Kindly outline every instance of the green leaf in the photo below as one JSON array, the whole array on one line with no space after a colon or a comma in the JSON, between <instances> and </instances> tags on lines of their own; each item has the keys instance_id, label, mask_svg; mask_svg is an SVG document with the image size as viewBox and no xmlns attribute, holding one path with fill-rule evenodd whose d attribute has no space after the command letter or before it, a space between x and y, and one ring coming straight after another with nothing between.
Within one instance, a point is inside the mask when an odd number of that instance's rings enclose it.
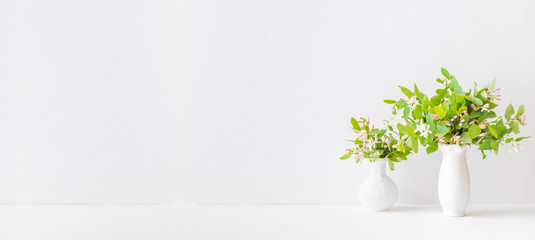
<instances>
[{"instance_id":1,"label":"green leaf","mask_svg":"<svg viewBox=\"0 0 535 240\"><path fill-rule=\"evenodd\" d=\"M491 133L494 137L498 138L498 135L496 131L492 125L488 124L486 124L487 127Z\"/></svg>"},{"instance_id":2,"label":"green leaf","mask_svg":"<svg viewBox=\"0 0 535 240\"><path fill-rule=\"evenodd\" d=\"M487 139L480 144L480 149L483 150L492 150L492 147L489 139Z\"/></svg>"},{"instance_id":3,"label":"green leaf","mask_svg":"<svg viewBox=\"0 0 535 240\"><path fill-rule=\"evenodd\" d=\"M404 118L408 118L410 114L410 109L407 105L404 109L404 113L403 111L404 115Z\"/></svg>"},{"instance_id":4,"label":"green leaf","mask_svg":"<svg viewBox=\"0 0 535 240\"><path fill-rule=\"evenodd\" d=\"M491 118L495 118L496 116L495 112L485 112L481 114L478 119L477 122L479 124L483 123L485 120L486 119Z\"/></svg>"},{"instance_id":5,"label":"green leaf","mask_svg":"<svg viewBox=\"0 0 535 240\"><path fill-rule=\"evenodd\" d=\"M484 159L487 157L484 152L485 151L481 150L483 160Z\"/></svg>"},{"instance_id":6,"label":"green leaf","mask_svg":"<svg viewBox=\"0 0 535 240\"><path fill-rule=\"evenodd\" d=\"M434 142L430 144L426 149L426 153L429 154L434 152L438 150L438 142Z\"/></svg>"},{"instance_id":7,"label":"green leaf","mask_svg":"<svg viewBox=\"0 0 535 240\"><path fill-rule=\"evenodd\" d=\"M434 108L435 112L437 115L439 119L441 119L445 117L446 113L444 109L440 106L435 106Z\"/></svg>"},{"instance_id":8,"label":"green leaf","mask_svg":"<svg viewBox=\"0 0 535 240\"><path fill-rule=\"evenodd\" d=\"M413 95L412 91L409 90L409 89L402 86L398 86L405 95L409 98L411 98Z\"/></svg>"},{"instance_id":9,"label":"green leaf","mask_svg":"<svg viewBox=\"0 0 535 240\"><path fill-rule=\"evenodd\" d=\"M397 126L398 131L402 134L409 135L410 135L410 133L406 127L406 126L400 123L398 123Z\"/></svg>"},{"instance_id":10,"label":"green leaf","mask_svg":"<svg viewBox=\"0 0 535 240\"><path fill-rule=\"evenodd\" d=\"M478 106L484 105L483 104L482 100L480 100L480 99L476 97L472 97L471 100L472 102Z\"/></svg>"},{"instance_id":11,"label":"green leaf","mask_svg":"<svg viewBox=\"0 0 535 240\"><path fill-rule=\"evenodd\" d=\"M507 128L504 124L502 119L500 119L496 124L496 130L499 137L501 137L506 134L508 134Z\"/></svg>"},{"instance_id":12,"label":"green leaf","mask_svg":"<svg viewBox=\"0 0 535 240\"><path fill-rule=\"evenodd\" d=\"M509 123L510 127L511 127L513 132L516 134L520 133L519 132L519 123L514 121L513 121Z\"/></svg>"},{"instance_id":13,"label":"green leaf","mask_svg":"<svg viewBox=\"0 0 535 240\"><path fill-rule=\"evenodd\" d=\"M472 140L469 138L468 133L469 132L465 132L461 134L461 139L463 143L468 144L472 143Z\"/></svg>"},{"instance_id":14,"label":"green leaf","mask_svg":"<svg viewBox=\"0 0 535 240\"><path fill-rule=\"evenodd\" d=\"M433 118L432 114L428 112L425 118L426 119L426 123L431 124L433 123Z\"/></svg>"},{"instance_id":15,"label":"green leaf","mask_svg":"<svg viewBox=\"0 0 535 240\"><path fill-rule=\"evenodd\" d=\"M505 141L506 145L507 144L514 140L514 138L510 137L512 138L507 138Z\"/></svg>"},{"instance_id":16,"label":"green leaf","mask_svg":"<svg viewBox=\"0 0 535 240\"><path fill-rule=\"evenodd\" d=\"M353 129L360 130L361 130L361 129L357 120L352 117L351 119L351 123L353 127Z\"/></svg>"},{"instance_id":17,"label":"green leaf","mask_svg":"<svg viewBox=\"0 0 535 240\"><path fill-rule=\"evenodd\" d=\"M493 142L492 141L491 146L496 155L498 155L499 149L499 142Z\"/></svg>"},{"instance_id":18,"label":"green leaf","mask_svg":"<svg viewBox=\"0 0 535 240\"><path fill-rule=\"evenodd\" d=\"M405 148L404 144L399 144L398 146L398 150L401 152L405 153Z\"/></svg>"},{"instance_id":19,"label":"green leaf","mask_svg":"<svg viewBox=\"0 0 535 240\"><path fill-rule=\"evenodd\" d=\"M382 100L386 103L389 104L393 104L397 103L397 101L391 100Z\"/></svg>"},{"instance_id":20,"label":"green leaf","mask_svg":"<svg viewBox=\"0 0 535 240\"><path fill-rule=\"evenodd\" d=\"M344 155L338 159L342 160L345 160L349 158L350 158L351 155L350 154L346 154Z\"/></svg>"},{"instance_id":21,"label":"green leaf","mask_svg":"<svg viewBox=\"0 0 535 240\"><path fill-rule=\"evenodd\" d=\"M504 114L506 120L509 121L511 117L514 113L514 109L512 105L513 104L509 104L505 112L505 116Z\"/></svg>"},{"instance_id":22,"label":"green leaf","mask_svg":"<svg viewBox=\"0 0 535 240\"><path fill-rule=\"evenodd\" d=\"M456 111L458 115L459 114L462 113L467 110L467 107L466 106L462 106Z\"/></svg>"},{"instance_id":23,"label":"green leaf","mask_svg":"<svg viewBox=\"0 0 535 240\"><path fill-rule=\"evenodd\" d=\"M476 124L472 124L469 128L468 131L468 135L470 139L473 139L478 136L481 132L481 128Z\"/></svg>"},{"instance_id":24,"label":"green leaf","mask_svg":"<svg viewBox=\"0 0 535 240\"><path fill-rule=\"evenodd\" d=\"M451 79L451 75L450 74L445 68L441 68L441 72L445 78L446 77L447 79Z\"/></svg>"},{"instance_id":25,"label":"green leaf","mask_svg":"<svg viewBox=\"0 0 535 240\"><path fill-rule=\"evenodd\" d=\"M527 136L529 137L520 137L515 139L515 141L518 141L516 142L526 139L531 138L531 136Z\"/></svg>"},{"instance_id":26,"label":"green leaf","mask_svg":"<svg viewBox=\"0 0 535 240\"><path fill-rule=\"evenodd\" d=\"M515 117L517 118L522 116L524 113L524 106L523 104L519 106L517 110L517 113Z\"/></svg>"},{"instance_id":27,"label":"green leaf","mask_svg":"<svg viewBox=\"0 0 535 240\"><path fill-rule=\"evenodd\" d=\"M481 116L482 112L478 111L472 111L469 115L469 117L470 119L477 118L480 116Z\"/></svg>"},{"instance_id":28,"label":"green leaf","mask_svg":"<svg viewBox=\"0 0 535 240\"><path fill-rule=\"evenodd\" d=\"M388 162L389 167L391 171L394 171L395 169L394 162L389 159Z\"/></svg>"},{"instance_id":29,"label":"green leaf","mask_svg":"<svg viewBox=\"0 0 535 240\"><path fill-rule=\"evenodd\" d=\"M418 152L418 136L414 135L410 137L409 138L407 144L409 145L412 150L416 153Z\"/></svg>"},{"instance_id":30,"label":"green leaf","mask_svg":"<svg viewBox=\"0 0 535 240\"><path fill-rule=\"evenodd\" d=\"M463 95L464 93L461 86L459 84L456 78L454 77L456 76L451 76L451 80L453 88L455 94L459 95Z\"/></svg>"},{"instance_id":31,"label":"green leaf","mask_svg":"<svg viewBox=\"0 0 535 240\"><path fill-rule=\"evenodd\" d=\"M422 112L421 105L417 105L414 109L412 113L412 114L415 120L416 119L421 119L422 117Z\"/></svg>"},{"instance_id":32,"label":"green leaf","mask_svg":"<svg viewBox=\"0 0 535 240\"><path fill-rule=\"evenodd\" d=\"M496 78L494 78L491 82L489 88L490 89L494 89L495 87L496 82Z\"/></svg>"},{"instance_id":33,"label":"green leaf","mask_svg":"<svg viewBox=\"0 0 535 240\"><path fill-rule=\"evenodd\" d=\"M436 127L436 129L438 133L443 135L449 132L450 131L449 127L446 126L443 122L439 122Z\"/></svg>"},{"instance_id":34,"label":"green leaf","mask_svg":"<svg viewBox=\"0 0 535 240\"><path fill-rule=\"evenodd\" d=\"M441 96L437 95L436 95L432 97L431 98L430 100L432 104L436 106L440 105L441 101L443 100Z\"/></svg>"}]
</instances>

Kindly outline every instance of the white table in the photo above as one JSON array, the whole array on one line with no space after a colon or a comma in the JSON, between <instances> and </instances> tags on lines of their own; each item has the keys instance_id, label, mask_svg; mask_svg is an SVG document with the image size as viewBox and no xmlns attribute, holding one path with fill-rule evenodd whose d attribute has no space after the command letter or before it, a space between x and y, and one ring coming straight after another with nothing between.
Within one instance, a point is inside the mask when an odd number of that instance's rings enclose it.
<instances>
[{"instance_id":1,"label":"white table","mask_svg":"<svg viewBox=\"0 0 535 240\"><path fill-rule=\"evenodd\" d=\"M367 212L357 205L229 205L197 205L191 206L167 205L0 205L0 240L30 240L49 239L54 240L151 239L155 240L178 239L245 239L249 240L258 239L387 239L487 239L535 239L535 205L475 205L471 204L466 217L457 218L442 216L439 205L411 205L395 206L392 210L385 212Z\"/></svg>"}]
</instances>

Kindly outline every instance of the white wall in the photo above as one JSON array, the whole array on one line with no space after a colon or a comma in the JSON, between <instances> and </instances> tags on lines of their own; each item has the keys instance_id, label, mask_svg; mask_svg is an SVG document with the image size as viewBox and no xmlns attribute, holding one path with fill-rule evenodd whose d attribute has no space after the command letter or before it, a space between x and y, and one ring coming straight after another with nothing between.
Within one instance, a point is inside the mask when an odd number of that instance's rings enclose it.
<instances>
[{"instance_id":1,"label":"white wall","mask_svg":"<svg viewBox=\"0 0 535 240\"><path fill-rule=\"evenodd\" d=\"M485 82L497 77L504 103L525 104L527 116L535 116L535 96L532 91L535 71L535 5L533 1L460 1L454 2L404 1L132 1L0 1L0 203L199 203L203 204L326 203L356 203L358 186L368 173L368 164L337 160L346 147L345 138L353 138L349 122L350 116L371 116L377 123L389 113L382 99L401 97L396 85L418 83L423 90L432 91L441 66L446 67L469 87L472 81ZM469 153L472 181L472 203L535 203L535 147L531 139L521 153L511 153L505 148L500 156L482 160L475 150ZM436 188L441 153L429 155L417 154L391 174L400 189L399 203L437 203ZM526 135L535 135L532 126L523 128Z\"/></svg>"}]
</instances>

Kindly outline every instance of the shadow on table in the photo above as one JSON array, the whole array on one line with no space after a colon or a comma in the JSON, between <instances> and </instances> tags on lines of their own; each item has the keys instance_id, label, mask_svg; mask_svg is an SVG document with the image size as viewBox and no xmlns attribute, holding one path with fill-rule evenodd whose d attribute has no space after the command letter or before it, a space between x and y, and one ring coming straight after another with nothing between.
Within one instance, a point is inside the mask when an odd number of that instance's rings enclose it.
<instances>
[{"instance_id":1,"label":"shadow on table","mask_svg":"<svg viewBox=\"0 0 535 240\"><path fill-rule=\"evenodd\" d=\"M402 205L400 206L395 206L389 210L387 211L392 212L428 212L431 210L441 211L440 208L440 206L432 205Z\"/></svg>"},{"instance_id":2,"label":"shadow on table","mask_svg":"<svg viewBox=\"0 0 535 240\"><path fill-rule=\"evenodd\" d=\"M478 209L472 210L468 209L466 216L471 217L528 217L535 217L535 207L527 208L519 208L514 206L508 207L504 207L496 208L492 206L484 207L486 206L479 206Z\"/></svg>"}]
</instances>

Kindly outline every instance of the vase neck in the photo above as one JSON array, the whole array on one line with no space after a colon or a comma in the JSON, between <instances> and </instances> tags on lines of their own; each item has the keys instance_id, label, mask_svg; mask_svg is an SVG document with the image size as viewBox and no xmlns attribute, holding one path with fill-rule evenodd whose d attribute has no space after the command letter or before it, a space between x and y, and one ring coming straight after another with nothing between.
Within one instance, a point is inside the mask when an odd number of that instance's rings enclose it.
<instances>
[{"instance_id":1,"label":"vase neck","mask_svg":"<svg viewBox=\"0 0 535 240\"><path fill-rule=\"evenodd\" d=\"M378 159L374 161L376 162L372 162L372 165L370 171L370 177L375 178L382 178L386 177L386 159Z\"/></svg>"},{"instance_id":2,"label":"vase neck","mask_svg":"<svg viewBox=\"0 0 535 240\"><path fill-rule=\"evenodd\" d=\"M440 144L439 146L440 150L444 156L450 156L455 157L453 156L462 157L466 156L466 152L468 151L469 146L461 146L453 144Z\"/></svg>"}]
</instances>

